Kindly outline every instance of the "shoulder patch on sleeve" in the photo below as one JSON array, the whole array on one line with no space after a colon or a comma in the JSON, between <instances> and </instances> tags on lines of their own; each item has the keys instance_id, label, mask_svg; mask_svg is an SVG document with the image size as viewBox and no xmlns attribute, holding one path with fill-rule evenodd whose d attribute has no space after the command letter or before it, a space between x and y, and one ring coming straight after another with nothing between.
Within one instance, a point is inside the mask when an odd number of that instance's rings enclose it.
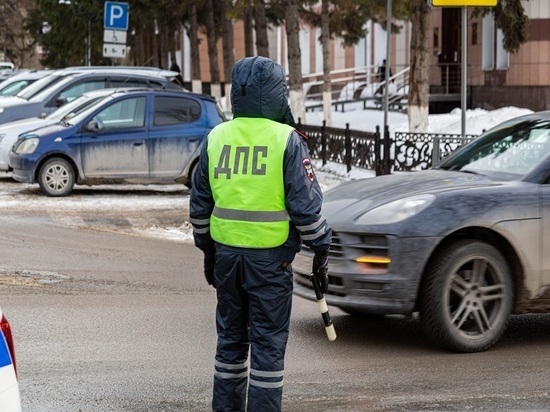
<instances>
[{"instance_id":1,"label":"shoulder patch on sleeve","mask_svg":"<svg viewBox=\"0 0 550 412\"><path fill-rule=\"evenodd\" d=\"M306 158L302 160L302 162L304 169L305 169L307 178L312 182L314 181L315 177L311 161L309 158Z\"/></svg>"}]
</instances>

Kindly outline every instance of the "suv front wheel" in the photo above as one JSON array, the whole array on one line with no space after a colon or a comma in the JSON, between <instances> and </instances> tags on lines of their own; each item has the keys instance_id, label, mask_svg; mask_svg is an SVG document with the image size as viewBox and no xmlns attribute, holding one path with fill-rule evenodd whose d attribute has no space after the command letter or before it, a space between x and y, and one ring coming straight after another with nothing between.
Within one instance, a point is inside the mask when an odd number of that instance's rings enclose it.
<instances>
[{"instance_id":1,"label":"suv front wheel","mask_svg":"<svg viewBox=\"0 0 550 412\"><path fill-rule=\"evenodd\" d=\"M505 331L513 307L514 297L514 290L510 266L502 253L490 244L475 240L463 240L455 243L438 253L427 273L422 292L420 310L422 324L429 337L439 345L458 352L474 352L486 350L498 341Z\"/></svg>"}]
</instances>

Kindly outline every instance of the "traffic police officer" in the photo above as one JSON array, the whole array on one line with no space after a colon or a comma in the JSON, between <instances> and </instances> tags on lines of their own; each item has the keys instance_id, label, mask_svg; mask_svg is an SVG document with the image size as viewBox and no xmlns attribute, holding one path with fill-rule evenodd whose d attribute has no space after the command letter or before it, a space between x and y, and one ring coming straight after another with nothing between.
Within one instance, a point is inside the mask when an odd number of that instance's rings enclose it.
<instances>
[{"instance_id":1,"label":"traffic police officer","mask_svg":"<svg viewBox=\"0 0 550 412\"><path fill-rule=\"evenodd\" d=\"M264 57L249 57L238 61L232 71L232 89L231 96L234 119L217 126L211 131L203 148L194 181L190 202L190 219L194 229L195 244L204 252L205 274L207 281L216 288L218 302L216 311L217 343L212 407L214 411L280 411L283 387L284 357L288 338L293 286L291 264L303 241L315 252L313 270L325 292L328 285L327 264L331 233L330 228L321 213L322 193L313 171L304 136L297 132L287 99L286 78L283 68L272 60Z\"/></svg>"}]
</instances>

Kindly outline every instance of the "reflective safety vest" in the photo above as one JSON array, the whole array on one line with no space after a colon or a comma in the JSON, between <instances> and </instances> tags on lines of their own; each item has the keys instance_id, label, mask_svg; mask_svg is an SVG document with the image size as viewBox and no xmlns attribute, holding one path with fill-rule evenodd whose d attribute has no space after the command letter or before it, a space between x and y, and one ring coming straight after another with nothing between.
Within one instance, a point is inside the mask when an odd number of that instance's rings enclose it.
<instances>
[{"instance_id":1,"label":"reflective safety vest","mask_svg":"<svg viewBox=\"0 0 550 412\"><path fill-rule=\"evenodd\" d=\"M294 129L290 126L262 118L237 118L231 121L220 124L211 131L208 138L209 180L215 204L210 220L210 230L212 238L219 243L231 246L249 248L270 248L282 245L289 235L289 219L285 204L285 194L283 170L284 154L289 137Z\"/></svg>"}]
</instances>

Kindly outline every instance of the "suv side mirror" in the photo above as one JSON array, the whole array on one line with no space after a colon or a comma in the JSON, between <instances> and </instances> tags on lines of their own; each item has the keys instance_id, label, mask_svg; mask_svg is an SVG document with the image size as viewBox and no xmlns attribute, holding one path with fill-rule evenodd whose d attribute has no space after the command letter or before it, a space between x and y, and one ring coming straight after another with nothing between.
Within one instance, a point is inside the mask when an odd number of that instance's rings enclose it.
<instances>
[{"instance_id":1,"label":"suv side mirror","mask_svg":"<svg viewBox=\"0 0 550 412\"><path fill-rule=\"evenodd\" d=\"M61 107L62 106L68 102L68 99L65 97L58 97L55 102L55 106L57 107Z\"/></svg>"}]
</instances>

